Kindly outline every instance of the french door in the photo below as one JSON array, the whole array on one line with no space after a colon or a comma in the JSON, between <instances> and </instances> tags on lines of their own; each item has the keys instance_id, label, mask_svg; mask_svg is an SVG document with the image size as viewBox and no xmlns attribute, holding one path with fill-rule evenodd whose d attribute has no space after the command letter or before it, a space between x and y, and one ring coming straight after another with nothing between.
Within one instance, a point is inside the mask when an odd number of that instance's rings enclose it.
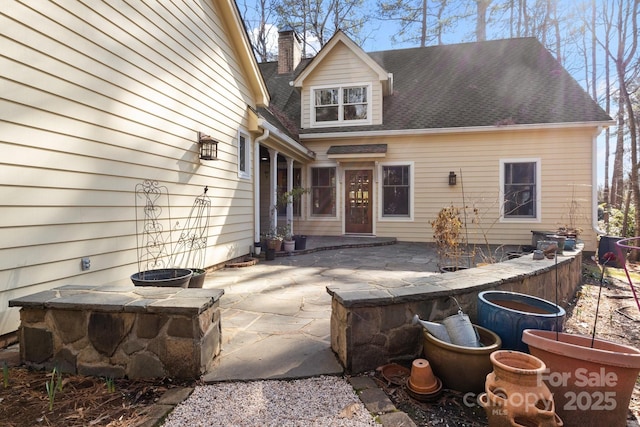
<instances>
[{"instance_id":1,"label":"french door","mask_svg":"<svg viewBox=\"0 0 640 427\"><path fill-rule=\"evenodd\" d=\"M372 233L373 228L372 211L373 199L372 182L373 170L345 170L345 233Z\"/></svg>"}]
</instances>

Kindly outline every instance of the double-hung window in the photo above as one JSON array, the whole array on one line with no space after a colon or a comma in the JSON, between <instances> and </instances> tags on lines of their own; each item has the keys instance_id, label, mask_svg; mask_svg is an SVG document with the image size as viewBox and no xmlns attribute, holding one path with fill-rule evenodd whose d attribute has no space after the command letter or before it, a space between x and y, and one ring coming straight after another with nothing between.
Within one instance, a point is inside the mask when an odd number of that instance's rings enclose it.
<instances>
[{"instance_id":1,"label":"double-hung window","mask_svg":"<svg viewBox=\"0 0 640 427\"><path fill-rule=\"evenodd\" d=\"M240 178L249 179L251 178L251 167L250 163L251 155L251 150L250 137L246 133L242 131L238 131L238 175Z\"/></svg>"},{"instance_id":2,"label":"double-hung window","mask_svg":"<svg viewBox=\"0 0 640 427\"><path fill-rule=\"evenodd\" d=\"M336 217L336 167L317 167L311 169L311 191L312 199L311 216L327 216Z\"/></svg>"},{"instance_id":3,"label":"double-hung window","mask_svg":"<svg viewBox=\"0 0 640 427\"><path fill-rule=\"evenodd\" d=\"M412 181L411 172L411 165L407 164L400 164L396 165L382 165L381 169L382 177L382 217L387 218L406 218L411 217Z\"/></svg>"},{"instance_id":4,"label":"double-hung window","mask_svg":"<svg viewBox=\"0 0 640 427\"><path fill-rule=\"evenodd\" d=\"M503 219L540 219L540 161L536 159L516 159L514 160L501 160L501 183L503 210Z\"/></svg>"},{"instance_id":5,"label":"double-hung window","mask_svg":"<svg viewBox=\"0 0 640 427\"><path fill-rule=\"evenodd\" d=\"M352 86L345 86L318 88L312 88L312 121L315 126L365 124L370 123L370 103L369 101L370 85L354 85Z\"/></svg>"}]
</instances>

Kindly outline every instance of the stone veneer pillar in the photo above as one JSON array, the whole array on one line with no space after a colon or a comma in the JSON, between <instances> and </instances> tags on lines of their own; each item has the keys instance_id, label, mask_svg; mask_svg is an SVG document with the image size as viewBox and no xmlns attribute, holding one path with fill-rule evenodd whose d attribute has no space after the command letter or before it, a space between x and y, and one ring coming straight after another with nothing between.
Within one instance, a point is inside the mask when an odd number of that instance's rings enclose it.
<instances>
[{"instance_id":1,"label":"stone veneer pillar","mask_svg":"<svg viewBox=\"0 0 640 427\"><path fill-rule=\"evenodd\" d=\"M216 289L190 289L159 287L125 287L66 286L30 295L9 301L9 306L20 306L21 325L19 332L21 359L25 364L39 368L51 369L55 367L64 372L119 378L154 378L158 377L197 378L208 370L221 349L221 332L219 300L225 291Z\"/></svg>"}]
</instances>

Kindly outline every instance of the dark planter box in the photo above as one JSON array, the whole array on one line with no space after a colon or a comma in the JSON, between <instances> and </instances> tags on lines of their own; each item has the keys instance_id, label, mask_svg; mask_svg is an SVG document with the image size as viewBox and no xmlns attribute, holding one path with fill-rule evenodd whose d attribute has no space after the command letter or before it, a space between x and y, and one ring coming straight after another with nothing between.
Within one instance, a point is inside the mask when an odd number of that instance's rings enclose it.
<instances>
[{"instance_id":1,"label":"dark planter box","mask_svg":"<svg viewBox=\"0 0 640 427\"><path fill-rule=\"evenodd\" d=\"M295 244L295 250L305 250L306 246L307 236L303 235L299 235L301 236L294 236Z\"/></svg>"}]
</instances>

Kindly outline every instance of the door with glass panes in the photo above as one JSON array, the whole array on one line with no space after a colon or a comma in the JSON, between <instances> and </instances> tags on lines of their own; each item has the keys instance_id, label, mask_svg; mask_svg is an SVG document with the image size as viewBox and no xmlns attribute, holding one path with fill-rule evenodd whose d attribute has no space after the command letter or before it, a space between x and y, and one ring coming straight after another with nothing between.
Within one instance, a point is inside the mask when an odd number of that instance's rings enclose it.
<instances>
[{"instance_id":1,"label":"door with glass panes","mask_svg":"<svg viewBox=\"0 0 640 427\"><path fill-rule=\"evenodd\" d=\"M345 233L372 233L372 197L373 193L372 188L372 170L345 170Z\"/></svg>"}]
</instances>

